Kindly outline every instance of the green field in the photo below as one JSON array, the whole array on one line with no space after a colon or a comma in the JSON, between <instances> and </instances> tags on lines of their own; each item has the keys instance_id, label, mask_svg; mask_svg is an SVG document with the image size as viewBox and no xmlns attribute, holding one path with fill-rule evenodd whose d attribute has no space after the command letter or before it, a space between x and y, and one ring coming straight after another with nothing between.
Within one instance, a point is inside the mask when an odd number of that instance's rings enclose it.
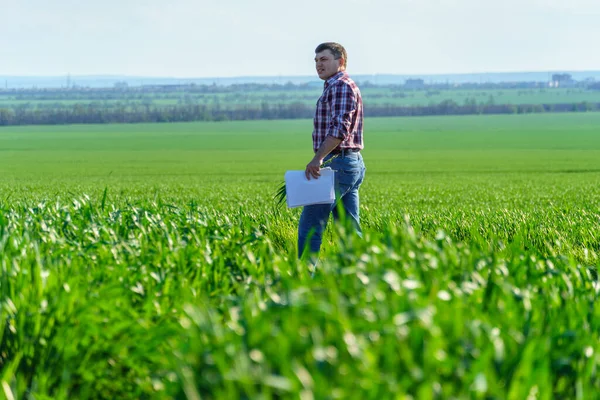
<instances>
[{"instance_id":1,"label":"green field","mask_svg":"<svg viewBox=\"0 0 600 400\"><path fill-rule=\"evenodd\" d=\"M600 391L600 318L598 273L600 241L600 113L534 115L368 119L365 123L367 177L361 191L364 240L345 232L342 226L329 225L316 272L295 257L296 225L300 210L277 209L273 197L286 169L302 169L311 157L310 120L211 123L10 127L0 129L0 393L17 398L155 398L450 399L594 399Z\"/></svg>"}]
</instances>

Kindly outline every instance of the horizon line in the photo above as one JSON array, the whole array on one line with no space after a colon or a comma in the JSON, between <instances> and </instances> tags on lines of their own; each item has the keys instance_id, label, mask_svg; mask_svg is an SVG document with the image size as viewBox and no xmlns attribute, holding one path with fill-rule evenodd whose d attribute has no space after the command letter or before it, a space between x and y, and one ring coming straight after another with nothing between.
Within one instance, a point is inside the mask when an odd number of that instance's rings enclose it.
<instances>
[{"instance_id":1,"label":"horizon line","mask_svg":"<svg viewBox=\"0 0 600 400\"><path fill-rule=\"evenodd\" d=\"M151 79L184 79L188 80L201 79L229 79L252 78L312 78L314 75L285 75L281 74L269 75L242 75L220 76L180 76L158 75L139 75L117 74L72 74L68 72L60 75L0 75L3 79L10 78L63 78L69 76L72 78L87 78L94 77L98 78L102 77L109 78L128 78ZM596 70L590 70L586 69L580 70L575 69L569 70L523 70L475 72L426 73L355 73L349 72L350 75L361 76L421 76L425 75L429 76L466 75L516 74L567 73L600 73L600 69ZM318 80L318 76L315 74L313 79Z\"/></svg>"}]
</instances>

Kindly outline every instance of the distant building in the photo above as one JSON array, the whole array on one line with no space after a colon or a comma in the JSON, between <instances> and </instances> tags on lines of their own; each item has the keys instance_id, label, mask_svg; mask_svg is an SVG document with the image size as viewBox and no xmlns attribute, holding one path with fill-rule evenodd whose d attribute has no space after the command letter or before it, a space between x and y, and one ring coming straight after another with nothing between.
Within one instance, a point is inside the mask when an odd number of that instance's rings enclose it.
<instances>
[{"instance_id":1,"label":"distant building","mask_svg":"<svg viewBox=\"0 0 600 400\"><path fill-rule=\"evenodd\" d=\"M404 84L405 88L410 89L418 89L423 88L425 87L425 83L423 79L407 79Z\"/></svg>"},{"instance_id":2,"label":"distant building","mask_svg":"<svg viewBox=\"0 0 600 400\"><path fill-rule=\"evenodd\" d=\"M554 88L563 87L572 87L576 86L577 82L573 79L571 75L566 73L564 74L554 74L552 75L552 79L549 84L550 87L556 87Z\"/></svg>"},{"instance_id":3,"label":"distant building","mask_svg":"<svg viewBox=\"0 0 600 400\"><path fill-rule=\"evenodd\" d=\"M114 83L114 88L117 89L127 89L129 86L127 82L125 81L118 81Z\"/></svg>"}]
</instances>

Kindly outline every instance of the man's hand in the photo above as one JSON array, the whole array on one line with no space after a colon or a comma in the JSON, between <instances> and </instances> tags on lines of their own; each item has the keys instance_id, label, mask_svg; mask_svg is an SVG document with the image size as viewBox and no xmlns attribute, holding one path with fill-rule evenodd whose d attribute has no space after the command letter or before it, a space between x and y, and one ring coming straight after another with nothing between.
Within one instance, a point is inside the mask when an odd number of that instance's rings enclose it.
<instances>
[{"instance_id":1,"label":"man's hand","mask_svg":"<svg viewBox=\"0 0 600 400\"><path fill-rule=\"evenodd\" d=\"M322 163L322 161L317 158L313 158L309 164L307 164L305 172L305 175L308 181L309 180L311 179L311 175L314 179L318 179L320 176L320 167Z\"/></svg>"},{"instance_id":2,"label":"man's hand","mask_svg":"<svg viewBox=\"0 0 600 400\"><path fill-rule=\"evenodd\" d=\"M318 179L320 176L320 168L325 157L341 143L343 140L332 136L327 136L315 154L313 158L310 163L306 165L305 175L308 181L311 179L311 175L314 179Z\"/></svg>"}]
</instances>

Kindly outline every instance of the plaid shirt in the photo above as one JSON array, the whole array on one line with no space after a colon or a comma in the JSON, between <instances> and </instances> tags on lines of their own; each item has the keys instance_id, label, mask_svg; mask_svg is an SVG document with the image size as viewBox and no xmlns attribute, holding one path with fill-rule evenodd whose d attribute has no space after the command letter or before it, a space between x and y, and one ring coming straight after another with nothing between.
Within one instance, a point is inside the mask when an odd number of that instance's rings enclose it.
<instances>
[{"instance_id":1,"label":"plaid shirt","mask_svg":"<svg viewBox=\"0 0 600 400\"><path fill-rule=\"evenodd\" d=\"M354 148L363 149L363 106L360 91L358 87L345 71L340 71L325 82L323 93L318 101L314 119L313 142L313 150L317 151L327 136L332 136L343 140L337 149L345 149Z\"/></svg>"}]
</instances>

